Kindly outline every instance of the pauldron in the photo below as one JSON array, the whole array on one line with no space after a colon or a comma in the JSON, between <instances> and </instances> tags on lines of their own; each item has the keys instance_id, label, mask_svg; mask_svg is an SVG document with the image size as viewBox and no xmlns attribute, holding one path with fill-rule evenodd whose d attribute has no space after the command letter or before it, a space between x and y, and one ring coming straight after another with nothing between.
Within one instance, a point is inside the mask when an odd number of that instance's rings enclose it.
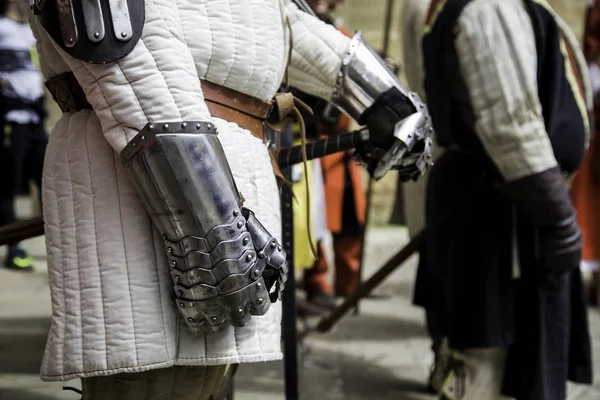
<instances>
[{"instance_id":1,"label":"pauldron","mask_svg":"<svg viewBox=\"0 0 600 400\"><path fill-rule=\"evenodd\" d=\"M144 0L29 0L30 7L40 20L42 25L58 45L67 53L77 59L92 63L101 64L111 62L121 58L131 52L140 39L145 20L145 9Z\"/></svg>"}]
</instances>

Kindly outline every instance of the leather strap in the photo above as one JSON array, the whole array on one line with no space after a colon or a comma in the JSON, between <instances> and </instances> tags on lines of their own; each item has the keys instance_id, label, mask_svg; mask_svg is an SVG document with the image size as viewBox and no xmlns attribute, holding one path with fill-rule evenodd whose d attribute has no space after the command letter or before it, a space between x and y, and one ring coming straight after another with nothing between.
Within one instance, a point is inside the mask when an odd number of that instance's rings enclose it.
<instances>
[{"instance_id":1,"label":"leather strap","mask_svg":"<svg viewBox=\"0 0 600 400\"><path fill-rule=\"evenodd\" d=\"M253 117L264 120L268 118L270 114L272 106L272 102L265 102L256 98L216 84L208 81L202 80L201 83L202 90L204 94L205 101L222 105Z\"/></svg>"},{"instance_id":2,"label":"leather strap","mask_svg":"<svg viewBox=\"0 0 600 400\"><path fill-rule=\"evenodd\" d=\"M46 81L45 85L55 101L63 112L75 112L86 109L87 110L92 110L91 106L88 102L85 94L82 88L77 81L73 73L67 72L55 76Z\"/></svg>"},{"instance_id":3,"label":"leather strap","mask_svg":"<svg viewBox=\"0 0 600 400\"><path fill-rule=\"evenodd\" d=\"M212 117L220 118L227 121L236 123L240 127L249 131L255 136L264 141L263 120L249 115L224 105L212 102L205 98L205 102Z\"/></svg>"},{"instance_id":4,"label":"leather strap","mask_svg":"<svg viewBox=\"0 0 600 400\"><path fill-rule=\"evenodd\" d=\"M201 81L202 90L204 95L205 102L212 116L236 123L240 127L249 131L257 137L264 141L263 123L270 115L272 108L272 104L236 91L232 89L221 86L208 81Z\"/></svg>"}]
</instances>

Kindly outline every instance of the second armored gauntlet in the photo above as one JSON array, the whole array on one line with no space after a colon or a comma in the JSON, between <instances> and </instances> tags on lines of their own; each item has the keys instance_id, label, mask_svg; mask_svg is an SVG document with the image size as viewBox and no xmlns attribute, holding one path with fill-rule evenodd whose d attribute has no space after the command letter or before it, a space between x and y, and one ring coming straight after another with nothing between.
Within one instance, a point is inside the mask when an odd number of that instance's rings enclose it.
<instances>
[{"instance_id":1,"label":"second armored gauntlet","mask_svg":"<svg viewBox=\"0 0 600 400\"><path fill-rule=\"evenodd\" d=\"M426 106L415 92L410 92L397 78L384 61L363 39L361 34L357 33L351 41L349 50L343 60L332 102L355 120L369 128L372 148L367 151L372 167L371 173L377 180L392 168L414 172L418 175L424 173L431 163L433 128ZM381 157L376 156L378 150L382 153Z\"/></svg>"},{"instance_id":2,"label":"second armored gauntlet","mask_svg":"<svg viewBox=\"0 0 600 400\"><path fill-rule=\"evenodd\" d=\"M284 285L288 268L285 253L278 241L262 226L251 211L242 207L242 202L214 126L208 122L183 121L147 125L121 152L122 161L127 167L144 205L163 240L174 284L174 293L178 308L191 332L220 331L230 325L243 326L254 315L266 314L272 301L276 301Z\"/></svg>"}]
</instances>

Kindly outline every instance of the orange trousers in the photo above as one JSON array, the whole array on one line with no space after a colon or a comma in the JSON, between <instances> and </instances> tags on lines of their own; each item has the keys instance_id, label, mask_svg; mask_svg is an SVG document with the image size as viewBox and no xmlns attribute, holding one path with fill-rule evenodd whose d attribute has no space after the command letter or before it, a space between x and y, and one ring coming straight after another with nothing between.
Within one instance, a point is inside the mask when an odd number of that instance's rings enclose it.
<instances>
[{"instance_id":1,"label":"orange trousers","mask_svg":"<svg viewBox=\"0 0 600 400\"><path fill-rule=\"evenodd\" d=\"M361 247L361 235L348 236L344 235L333 235L333 245L335 262L334 285L336 295L341 296L347 296L353 292L359 282L359 271ZM306 293L333 293L332 287L327 280L327 276L329 268L322 243L318 243L318 250L319 258L312 268L305 270L304 275L304 282Z\"/></svg>"},{"instance_id":2,"label":"orange trousers","mask_svg":"<svg viewBox=\"0 0 600 400\"><path fill-rule=\"evenodd\" d=\"M600 144L600 138L597 131L584 158L583 162L572 183L571 188L571 196L577 215L583 238L583 261L597 261L600 257L600 185L594 178L594 164L593 155L597 156Z\"/></svg>"}]
</instances>

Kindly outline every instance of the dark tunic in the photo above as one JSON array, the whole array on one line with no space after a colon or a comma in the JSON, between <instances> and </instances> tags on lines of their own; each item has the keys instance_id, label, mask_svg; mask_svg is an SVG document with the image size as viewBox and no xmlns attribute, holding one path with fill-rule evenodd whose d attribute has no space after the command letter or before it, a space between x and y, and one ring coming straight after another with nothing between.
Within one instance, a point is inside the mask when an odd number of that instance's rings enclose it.
<instances>
[{"instance_id":1,"label":"dark tunic","mask_svg":"<svg viewBox=\"0 0 600 400\"><path fill-rule=\"evenodd\" d=\"M423 40L427 99L440 144L451 149L437 163L431 172L427 190L425 237L415 292L415 303L437 311L441 316L442 334L448 337L451 348L508 347L504 393L520 400L553 400L566 398L566 379L583 383L591 383L592 371L589 331L580 271L558 276L539 269L536 230L525 218L513 213L513 204L495 189L502 177L486 154L474 131L474 125L454 48L454 29L462 11L472 0L448 0ZM532 18L538 54L538 84L545 125L558 163L566 173L573 173L580 164L584 154L586 135L584 122L565 72L565 60L560 48L560 32L556 21L549 11L531 0L524 0ZM518 244L521 276L518 280L513 279L513 240Z\"/></svg>"}]
</instances>

